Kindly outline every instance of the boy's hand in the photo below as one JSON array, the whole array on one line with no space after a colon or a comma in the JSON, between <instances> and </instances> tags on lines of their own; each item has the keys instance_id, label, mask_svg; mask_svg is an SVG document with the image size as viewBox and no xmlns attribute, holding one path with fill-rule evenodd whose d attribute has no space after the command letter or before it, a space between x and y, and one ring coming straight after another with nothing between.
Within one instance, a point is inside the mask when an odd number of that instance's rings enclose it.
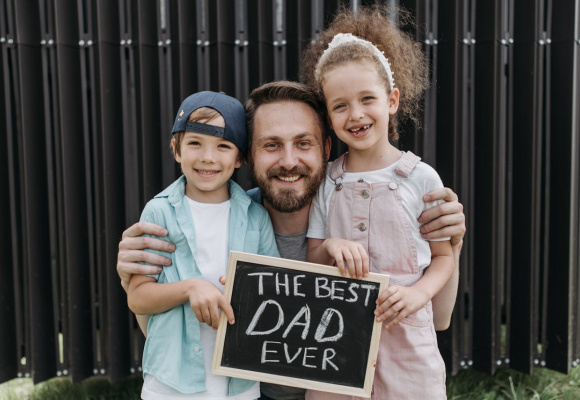
<instances>
[{"instance_id":1,"label":"boy's hand","mask_svg":"<svg viewBox=\"0 0 580 400\"><path fill-rule=\"evenodd\" d=\"M133 225L123 232L122 239L119 245L119 250L117 264L117 271L121 281L123 288L127 291L130 279L133 274L154 274L162 272L160 266L167 266L171 265L171 259L143 250L147 248L160 251L173 252L176 247L171 243L150 237L145 237L140 235L147 234L158 236L167 236L167 230L160 226L150 223L140 222ZM145 262L156 265L148 265L140 264L140 262Z\"/></svg>"},{"instance_id":2,"label":"boy's hand","mask_svg":"<svg viewBox=\"0 0 580 400\"><path fill-rule=\"evenodd\" d=\"M426 294L417 288L393 285L389 287L380 294L376 302L377 307L374 313L378 322L386 321L392 318L385 327L388 329L397 324L409 315L416 312L426 305L430 299Z\"/></svg>"},{"instance_id":3,"label":"boy's hand","mask_svg":"<svg viewBox=\"0 0 580 400\"><path fill-rule=\"evenodd\" d=\"M466 230L465 221L465 216L463 213L463 205L459 202L456 194L450 188L442 188L431 191L422 198L426 202L431 202L441 200L445 200L445 202L425 210L417 220L423 224L420 228L423 238L429 240L450 237L452 246L459 244L462 240Z\"/></svg>"},{"instance_id":4,"label":"boy's hand","mask_svg":"<svg viewBox=\"0 0 580 400\"><path fill-rule=\"evenodd\" d=\"M342 276L346 276L346 269L347 267L351 277L359 279L368 276L370 268L368 254L362 245L358 243L338 238L331 238L324 240L323 245L328 255L333 258Z\"/></svg>"},{"instance_id":5,"label":"boy's hand","mask_svg":"<svg viewBox=\"0 0 580 400\"><path fill-rule=\"evenodd\" d=\"M191 285L188 291L188 295L191 307L200 323L205 323L215 329L219 327L219 314L220 310L225 313L230 324L234 324L235 321L232 307L219 289L209 281L202 279L192 278Z\"/></svg>"}]
</instances>

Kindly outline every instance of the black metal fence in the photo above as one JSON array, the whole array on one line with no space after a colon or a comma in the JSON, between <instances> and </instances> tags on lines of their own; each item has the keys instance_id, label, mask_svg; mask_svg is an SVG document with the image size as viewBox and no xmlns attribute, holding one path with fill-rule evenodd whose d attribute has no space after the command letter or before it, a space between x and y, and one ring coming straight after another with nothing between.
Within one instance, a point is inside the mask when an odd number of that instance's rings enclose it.
<instances>
[{"instance_id":1,"label":"black metal fence","mask_svg":"<svg viewBox=\"0 0 580 400\"><path fill-rule=\"evenodd\" d=\"M142 338L127 307L115 268L118 241L124 228L137 220L144 203L174 179L177 172L168 147L174 112L184 96L203 89L222 90L242 100L259 84L278 79L297 79L302 48L324 27L339 4L349 4L354 10L369 1L311 0L0 0L0 43L1 47L0 148L0 255L0 383L18 376L32 376L36 382L65 374L77 381L96 374L115 380L139 371ZM440 347L451 373L471 367L491 373L505 366L528 372L539 365L565 372L580 362L579 250L580 70L580 0L414 0L399 1L416 14L420 28L416 33L430 59L432 86L425 98L424 132L408 131L400 146L414 150L439 171L446 185L455 189L465 207L468 228L462 258L460 291L451 329L440 334ZM245 169L236 176L244 187L252 185Z\"/></svg>"}]
</instances>

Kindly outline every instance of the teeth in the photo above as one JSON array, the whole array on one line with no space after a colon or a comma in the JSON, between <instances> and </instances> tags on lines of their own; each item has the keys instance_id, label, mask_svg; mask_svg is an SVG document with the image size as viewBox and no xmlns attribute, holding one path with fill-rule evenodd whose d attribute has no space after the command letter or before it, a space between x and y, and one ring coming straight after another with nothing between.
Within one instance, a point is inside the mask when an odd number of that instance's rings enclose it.
<instances>
[{"instance_id":1,"label":"teeth","mask_svg":"<svg viewBox=\"0 0 580 400\"><path fill-rule=\"evenodd\" d=\"M212 175L217 173L219 171L207 170L196 170L202 175Z\"/></svg>"},{"instance_id":2,"label":"teeth","mask_svg":"<svg viewBox=\"0 0 580 400\"><path fill-rule=\"evenodd\" d=\"M285 182L293 182L297 181L300 177L300 175L295 175L297 176L278 176L278 180L279 179Z\"/></svg>"},{"instance_id":3,"label":"teeth","mask_svg":"<svg viewBox=\"0 0 580 400\"><path fill-rule=\"evenodd\" d=\"M359 128L351 129L349 130L352 132L356 132L362 129L367 129L371 126L370 125L366 125Z\"/></svg>"}]
</instances>

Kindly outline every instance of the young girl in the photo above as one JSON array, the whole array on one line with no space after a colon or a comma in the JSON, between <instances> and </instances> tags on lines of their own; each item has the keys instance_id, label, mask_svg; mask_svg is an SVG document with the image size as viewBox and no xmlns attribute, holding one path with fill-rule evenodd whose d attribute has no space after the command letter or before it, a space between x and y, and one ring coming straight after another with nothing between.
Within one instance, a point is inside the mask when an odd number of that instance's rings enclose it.
<instances>
[{"instance_id":1,"label":"young girl","mask_svg":"<svg viewBox=\"0 0 580 400\"><path fill-rule=\"evenodd\" d=\"M164 226L169 234L161 238L177 245L177 250L170 255L173 265L154 276L134 275L129 283L128 300L131 309L136 315L152 314L147 329L147 338L143 354L144 385L142 391L142 399L192 399L251 400L260 397L259 383L246 380L214 375L210 373L220 309L226 314L230 323L234 323L233 311L220 289L219 276L225 275L229 250L235 250L279 257L269 216L263 207L251 201L243 189L230 179L235 169L241 166L247 143L245 110L239 101L222 93L200 92L186 98L178 111L172 132L174 136L171 143L176 161L181 164L183 175L146 205L140 220Z\"/></svg>"},{"instance_id":2,"label":"young girl","mask_svg":"<svg viewBox=\"0 0 580 400\"><path fill-rule=\"evenodd\" d=\"M359 8L356 15L344 9L304 54L303 76L325 99L330 125L339 138L348 145L348 151L329 166L327 177L312 205L309 223L308 261L337 265L344 275L348 267L350 275L359 278L371 271L391 275L390 287L380 294L375 313L378 321L385 321L385 328L382 333L373 389L373 399L446 399L445 380L445 366L439 353L432 318L431 300L447 283L454 270L453 256L449 240L427 242L421 238L418 216L433 204L423 203L422 194L443 186L438 174L412 153L399 150L388 141L397 139L395 112L413 118L426 85L425 61L418 44L396 27L382 6ZM306 395L310 399L337 399L336 395L311 391Z\"/></svg>"}]
</instances>

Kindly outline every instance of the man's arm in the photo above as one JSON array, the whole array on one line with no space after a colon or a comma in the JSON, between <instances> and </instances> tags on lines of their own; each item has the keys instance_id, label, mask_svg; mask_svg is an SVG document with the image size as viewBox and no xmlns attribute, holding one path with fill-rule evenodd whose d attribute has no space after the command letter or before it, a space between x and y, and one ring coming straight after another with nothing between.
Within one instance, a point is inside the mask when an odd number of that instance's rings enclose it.
<instances>
[{"instance_id":1,"label":"man's arm","mask_svg":"<svg viewBox=\"0 0 580 400\"><path fill-rule=\"evenodd\" d=\"M430 202L440 200L444 200L445 202L428 209L423 212L418 220L422 225L420 229L423 238L427 240L449 237L451 242L454 260L454 270L452 275L448 282L432 300L433 308L433 319L436 330L446 330L450 325L451 318L457 295L459 279L459 264L460 254L466 229L465 222L465 216L463 213L463 205L459 202L456 194L450 188L441 188L427 193L423 198L425 202Z\"/></svg>"},{"instance_id":2,"label":"man's arm","mask_svg":"<svg viewBox=\"0 0 580 400\"><path fill-rule=\"evenodd\" d=\"M120 278L122 287L127 291L132 274L156 274L161 272L161 266L167 266L171 265L171 259L144 250L150 249L168 252L174 252L175 246L171 243L158 239L141 235L148 234L156 236L167 236L167 230L159 225L143 222L138 222L123 232L122 239L119 245L119 250L117 264L117 271ZM154 265L148 265L142 264L139 262L146 262Z\"/></svg>"}]
</instances>

